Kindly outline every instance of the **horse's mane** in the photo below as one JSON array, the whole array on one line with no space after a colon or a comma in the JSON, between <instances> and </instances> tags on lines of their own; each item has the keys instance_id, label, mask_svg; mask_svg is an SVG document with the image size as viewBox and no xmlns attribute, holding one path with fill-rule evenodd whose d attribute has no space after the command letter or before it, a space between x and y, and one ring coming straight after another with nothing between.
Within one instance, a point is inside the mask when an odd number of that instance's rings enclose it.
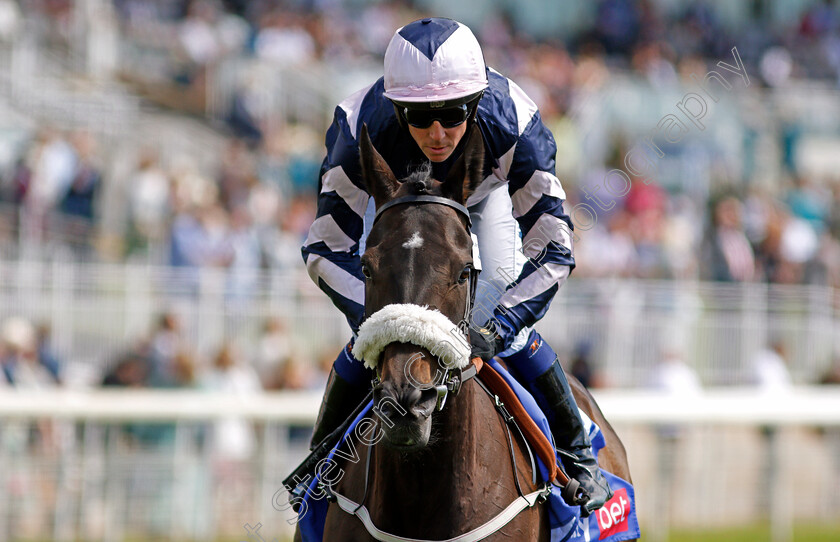
<instances>
[{"instance_id":1,"label":"horse's mane","mask_svg":"<svg viewBox=\"0 0 840 542\"><path fill-rule=\"evenodd\" d=\"M407 177L400 182L409 188L409 195L441 195L433 192L439 192L435 188L432 177L432 166L429 161L412 170Z\"/></svg>"}]
</instances>

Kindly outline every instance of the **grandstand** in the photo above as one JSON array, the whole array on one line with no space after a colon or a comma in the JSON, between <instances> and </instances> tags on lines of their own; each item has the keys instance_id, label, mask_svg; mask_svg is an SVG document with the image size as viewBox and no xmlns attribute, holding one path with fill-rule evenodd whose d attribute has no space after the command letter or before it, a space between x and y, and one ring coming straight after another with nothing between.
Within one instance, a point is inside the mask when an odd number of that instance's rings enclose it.
<instances>
[{"instance_id":1,"label":"grandstand","mask_svg":"<svg viewBox=\"0 0 840 542\"><path fill-rule=\"evenodd\" d=\"M153 0L0 0L0 369L0 540L257 539L243 527L261 522L265 540L289 535L279 482L303 455L329 363L350 335L344 319L306 275L299 249L314 217L323 139L337 102L380 76L384 49L395 27L430 13L458 18L474 28L490 65L514 79L535 99L558 144L557 170L568 196L576 225L578 266L538 328L594 390L626 442L640 495L640 516L650 540L667 540L669 531L771 524L774 541L795 540L797 526L810 522L840 532L840 408L840 99L840 10L832 1L574 0L469 0L457 4L434 0L241 1ZM812 398L789 420L757 391L764 367L782 364L770 393ZM672 404L661 376L677 365L695 376L696 392ZM682 122L684 134L673 144L654 134L669 116ZM602 189L617 169L628 179L627 192L613 198ZM714 415L732 403L740 415ZM727 82L704 78L715 69Z\"/></svg>"}]
</instances>

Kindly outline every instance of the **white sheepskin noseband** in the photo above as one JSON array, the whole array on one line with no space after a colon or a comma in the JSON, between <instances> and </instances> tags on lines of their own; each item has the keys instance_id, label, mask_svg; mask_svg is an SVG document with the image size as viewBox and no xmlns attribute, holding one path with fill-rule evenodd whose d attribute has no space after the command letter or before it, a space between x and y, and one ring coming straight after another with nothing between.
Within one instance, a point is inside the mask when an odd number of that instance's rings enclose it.
<instances>
[{"instance_id":1,"label":"white sheepskin noseband","mask_svg":"<svg viewBox=\"0 0 840 542\"><path fill-rule=\"evenodd\" d=\"M384 307L365 320L360 327L352 352L357 359L364 362L365 367L375 369L381 353L386 346L394 342L414 344L425 348L442 361L447 368L460 369L469 365L470 344L458 327L439 311L412 304L391 304Z\"/></svg>"}]
</instances>

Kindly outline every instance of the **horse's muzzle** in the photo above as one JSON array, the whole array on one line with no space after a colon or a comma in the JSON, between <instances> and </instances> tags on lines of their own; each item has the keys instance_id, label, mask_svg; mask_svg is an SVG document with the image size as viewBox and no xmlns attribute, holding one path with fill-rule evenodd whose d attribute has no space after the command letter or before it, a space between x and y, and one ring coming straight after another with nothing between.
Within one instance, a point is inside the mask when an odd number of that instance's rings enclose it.
<instances>
[{"instance_id":1,"label":"horse's muzzle","mask_svg":"<svg viewBox=\"0 0 840 542\"><path fill-rule=\"evenodd\" d=\"M385 381L374 388L374 412L380 419L385 435L384 443L391 447L407 450L424 447L427 443L431 427L431 415L435 408L437 399L436 389L421 390L407 382L400 385Z\"/></svg>"}]
</instances>

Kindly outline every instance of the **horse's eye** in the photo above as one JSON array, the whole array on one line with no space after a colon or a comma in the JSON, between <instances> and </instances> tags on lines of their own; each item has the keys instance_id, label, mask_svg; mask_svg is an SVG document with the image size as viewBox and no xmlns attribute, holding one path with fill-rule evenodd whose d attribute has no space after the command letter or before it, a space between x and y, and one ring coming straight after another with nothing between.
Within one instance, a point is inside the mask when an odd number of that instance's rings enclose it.
<instances>
[{"instance_id":1,"label":"horse's eye","mask_svg":"<svg viewBox=\"0 0 840 542\"><path fill-rule=\"evenodd\" d=\"M459 277L458 281L459 285L464 283L470 278L471 272L471 268L470 266L466 266L462 271Z\"/></svg>"},{"instance_id":2,"label":"horse's eye","mask_svg":"<svg viewBox=\"0 0 840 542\"><path fill-rule=\"evenodd\" d=\"M364 264L362 266L362 272L365 278L369 279L372 278L371 270L370 269L368 265Z\"/></svg>"}]
</instances>

